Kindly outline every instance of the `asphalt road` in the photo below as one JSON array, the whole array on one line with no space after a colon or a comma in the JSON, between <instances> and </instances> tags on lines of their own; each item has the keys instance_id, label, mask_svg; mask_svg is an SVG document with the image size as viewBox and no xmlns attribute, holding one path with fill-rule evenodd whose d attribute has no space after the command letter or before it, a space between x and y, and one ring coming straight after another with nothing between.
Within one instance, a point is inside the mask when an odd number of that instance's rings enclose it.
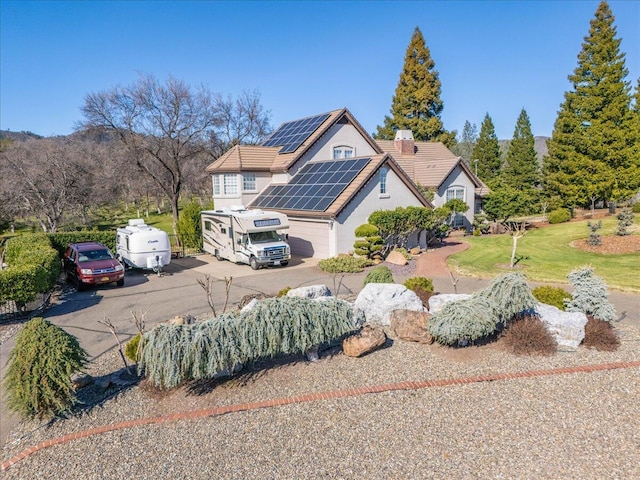
<instances>
[{"instance_id":1,"label":"asphalt road","mask_svg":"<svg viewBox=\"0 0 640 480\"><path fill-rule=\"evenodd\" d=\"M180 315L202 315L212 312L207 300L207 293L198 282L208 275L211 280L214 303L217 313L221 313L226 300L225 277L232 278L228 301L232 309L246 294L261 293L274 295L287 286L293 288L306 285L326 284L335 293L334 277L318 269L316 259L294 257L288 267L274 267L253 271L248 265L237 265L227 261L218 261L210 254L173 260L161 276L139 271L127 271L124 287L117 287L113 284L78 292L71 288L66 288L62 294L44 314L45 318L77 337L91 358L96 358L117 347L116 341L107 327L98 322L108 318L115 327L121 342L126 342L137 333L132 314L144 317L147 331L158 323ZM634 295L611 292L609 297L623 321L640 327L640 295ZM18 418L5 407L4 392L0 390L0 441L3 445ZM350 274L343 278L340 294L359 293L365 274ZM485 287L488 280L461 277L455 288L458 293L471 293ZM0 345L0 378L4 378L8 355L15 343L15 337ZM433 277L435 290L442 293L455 293L450 277ZM398 284L405 279L394 278Z\"/></svg>"}]
</instances>

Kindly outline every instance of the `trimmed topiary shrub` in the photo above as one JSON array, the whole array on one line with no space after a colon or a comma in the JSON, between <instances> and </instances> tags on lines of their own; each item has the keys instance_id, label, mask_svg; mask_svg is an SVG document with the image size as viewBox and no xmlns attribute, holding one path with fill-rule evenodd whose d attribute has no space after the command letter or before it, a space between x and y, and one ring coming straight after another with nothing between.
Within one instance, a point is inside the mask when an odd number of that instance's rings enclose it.
<instances>
[{"instance_id":1,"label":"trimmed topiary shrub","mask_svg":"<svg viewBox=\"0 0 640 480\"><path fill-rule=\"evenodd\" d=\"M85 367L87 363L88 355L74 336L38 316L27 323L17 336L15 347L10 352L8 361L9 365L4 382L7 394L9 408L27 418L39 418L52 417L69 409L77 402L71 376Z\"/></svg>"},{"instance_id":2,"label":"trimmed topiary shrub","mask_svg":"<svg viewBox=\"0 0 640 480\"><path fill-rule=\"evenodd\" d=\"M394 283L393 276L391 271L388 266L383 265L379 265L372 268L367 274L363 282L363 286L372 283Z\"/></svg>"},{"instance_id":3,"label":"trimmed topiary shrub","mask_svg":"<svg viewBox=\"0 0 640 480\"><path fill-rule=\"evenodd\" d=\"M505 326L514 319L525 314L533 312L536 303L536 299L533 295L524 275L520 273L508 273L497 277L492 280L487 287L477 292L475 296L483 297L489 299L496 304L499 321Z\"/></svg>"},{"instance_id":4,"label":"trimmed topiary shrub","mask_svg":"<svg viewBox=\"0 0 640 480\"><path fill-rule=\"evenodd\" d=\"M571 294L562 288L549 286L540 286L533 289L532 292L533 296L541 303L554 306L563 311L565 310L565 301L571 299Z\"/></svg>"},{"instance_id":5,"label":"trimmed topiary shrub","mask_svg":"<svg viewBox=\"0 0 640 480\"><path fill-rule=\"evenodd\" d=\"M589 229L589 236L587 239L587 244L591 246L600 246L602 243L602 239L601 234L597 233L602 227L602 222L598 221L597 223L593 223L589 221L587 225Z\"/></svg>"},{"instance_id":6,"label":"trimmed topiary shrub","mask_svg":"<svg viewBox=\"0 0 640 480\"><path fill-rule=\"evenodd\" d=\"M571 219L571 212L567 209L563 208L559 208L550 212L548 218L548 222L551 224L555 224L567 222Z\"/></svg>"},{"instance_id":7,"label":"trimmed topiary shrub","mask_svg":"<svg viewBox=\"0 0 640 480\"><path fill-rule=\"evenodd\" d=\"M379 234L379 230L377 226L370 224L363 224L355 229L355 235L357 238L354 244L354 250L355 254L369 258L370 258L383 249L383 239Z\"/></svg>"},{"instance_id":8,"label":"trimmed topiary shrub","mask_svg":"<svg viewBox=\"0 0 640 480\"><path fill-rule=\"evenodd\" d=\"M464 346L477 340L488 337L496 332L499 318L496 312L497 306L490 298L476 296L470 298L445 304L442 310L434 314L429 321L429 331L438 344Z\"/></svg>"},{"instance_id":9,"label":"trimmed topiary shrub","mask_svg":"<svg viewBox=\"0 0 640 480\"><path fill-rule=\"evenodd\" d=\"M232 371L238 366L279 355L304 353L313 346L333 341L356 329L358 323L352 307L348 302L336 299L319 302L304 298L281 297L263 300L250 311L238 313L227 313L203 322L191 325L181 325L163 324L144 334L144 348L138 366L139 372L144 372L152 385L165 389L175 387L186 381L211 378L223 371Z\"/></svg>"},{"instance_id":10,"label":"trimmed topiary shrub","mask_svg":"<svg viewBox=\"0 0 640 480\"><path fill-rule=\"evenodd\" d=\"M509 325L502 334L502 339L507 350L516 355L539 355L546 356L553 355L557 349L557 342L541 320L537 316L529 315L525 316Z\"/></svg>"},{"instance_id":11,"label":"trimmed topiary shrub","mask_svg":"<svg viewBox=\"0 0 640 480\"><path fill-rule=\"evenodd\" d=\"M571 299L565 302L565 310L569 312L582 312L604 321L610 322L616 318L616 314L614 306L607 301L608 293L605 282L600 278L593 274L593 270L589 267L586 267L572 271L567 277L574 288Z\"/></svg>"},{"instance_id":12,"label":"trimmed topiary shrub","mask_svg":"<svg viewBox=\"0 0 640 480\"><path fill-rule=\"evenodd\" d=\"M592 347L599 351L614 351L618 349L620 345L620 340L612 325L608 322L588 315L587 323L585 326L585 336L582 343L585 346Z\"/></svg>"}]
</instances>

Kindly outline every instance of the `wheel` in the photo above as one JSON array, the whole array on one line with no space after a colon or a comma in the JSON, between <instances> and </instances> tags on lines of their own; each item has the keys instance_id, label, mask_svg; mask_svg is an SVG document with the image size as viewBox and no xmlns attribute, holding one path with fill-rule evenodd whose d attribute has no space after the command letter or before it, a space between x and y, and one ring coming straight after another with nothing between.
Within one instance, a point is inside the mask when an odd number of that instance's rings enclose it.
<instances>
[{"instance_id":1,"label":"wheel","mask_svg":"<svg viewBox=\"0 0 640 480\"><path fill-rule=\"evenodd\" d=\"M76 291L79 292L85 290L85 286L80 280L77 276L74 283L75 283Z\"/></svg>"},{"instance_id":2,"label":"wheel","mask_svg":"<svg viewBox=\"0 0 640 480\"><path fill-rule=\"evenodd\" d=\"M287 266L289 262L287 261L281 261L280 265L284 267L286 267Z\"/></svg>"},{"instance_id":3,"label":"wheel","mask_svg":"<svg viewBox=\"0 0 640 480\"><path fill-rule=\"evenodd\" d=\"M124 286L124 278L121 279L116 282L116 284L119 288L120 287Z\"/></svg>"},{"instance_id":4,"label":"wheel","mask_svg":"<svg viewBox=\"0 0 640 480\"><path fill-rule=\"evenodd\" d=\"M219 261L223 260L222 259L221 255L220 254L219 250L216 249L215 252L215 258Z\"/></svg>"},{"instance_id":5,"label":"wheel","mask_svg":"<svg viewBox=\"0 0 640 480\"><path fill-rule=\"evenodd\" d=\"M250 265L253 270L258 270L260 267L255 257L251 257L250 261Z\"/></svg>"}]
</instances>

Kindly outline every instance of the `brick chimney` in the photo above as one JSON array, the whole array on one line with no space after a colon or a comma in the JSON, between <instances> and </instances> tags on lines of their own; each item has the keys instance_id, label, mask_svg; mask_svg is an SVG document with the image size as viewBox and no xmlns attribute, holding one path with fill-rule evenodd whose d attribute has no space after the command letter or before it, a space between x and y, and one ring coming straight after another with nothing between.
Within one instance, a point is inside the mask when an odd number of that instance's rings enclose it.
<instances>
[{"instance_id":1,"label":"brick chimney","mask_svg":"<svg viewBox=\"0 0 640 480\"><path fill-rule=\"evenodd\" d=\"M395 148L399 151L402 156L406 155L413 156L415 153L415 144L413 135L411 130L397 130L396 135L394 141Z\"/></svg>"}]
</instances>

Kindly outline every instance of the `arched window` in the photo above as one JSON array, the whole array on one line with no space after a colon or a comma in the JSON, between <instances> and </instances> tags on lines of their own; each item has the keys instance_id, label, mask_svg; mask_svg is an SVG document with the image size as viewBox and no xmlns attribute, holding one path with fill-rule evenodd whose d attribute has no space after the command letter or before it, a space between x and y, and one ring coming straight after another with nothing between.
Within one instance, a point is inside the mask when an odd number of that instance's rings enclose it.
<instances>
[{"instance_id":1,"label":"arched window","mask_svg":"<svg viewBox=\"0 0 640 480\"><path fill-rule=\"evenodd\" d=\"M339 159L350 158L354 157L354 148L350 146L345 145L341 145L333 148L333 159Z\"/></svg>"},{"instance_id":2,"label":"arched window","mask_svg":"<svg viewBox=\"0 0 640 480\"><path fill-rule=\"evenodd\" d=\"M387 184L388 168L386 167L382 167L379 172L379 179L380 189L379 191L380 195L386 195L388 194L387 189Z\"/></svg>"}]
</instances>

